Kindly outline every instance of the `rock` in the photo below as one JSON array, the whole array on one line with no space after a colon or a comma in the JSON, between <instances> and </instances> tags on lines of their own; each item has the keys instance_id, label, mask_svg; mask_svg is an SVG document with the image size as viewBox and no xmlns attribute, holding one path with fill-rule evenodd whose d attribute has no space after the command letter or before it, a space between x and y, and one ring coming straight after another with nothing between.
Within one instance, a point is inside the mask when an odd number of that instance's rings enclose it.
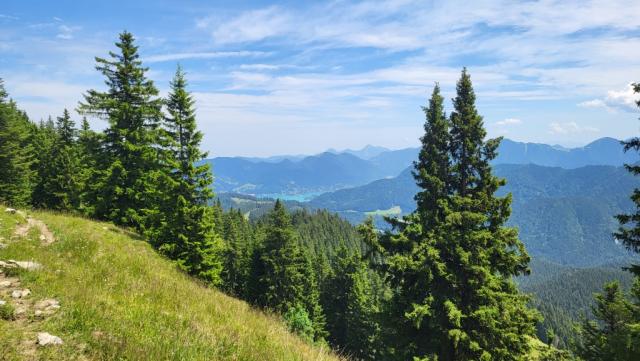
<instances>
[{"instance_id":1,"label":"rock","mask_svg":"<svg viewBox=\"0 0 640 361\"><path fill-rule=\"evenodd\" d=\"M26 270L38 270L42 268L42 265L36 262L28 261L16 261L15 264L19 267Z\"/></svg>"},{"instance_id":2,"label":"rock","mask_svg":"<svg viewBox=\"0 0 640 361\"><path fill-rule=\"evenodd\" d=\"M38 270L42 268L42 265L36 262L28 261L21 261L9 260L7 261L0 261L0 268L21 268L29 271Z\"/></svg>"},{"instance_id":3,"label":"rock","mask_svg":"<svg viewBox=\"0 0 640 361\"><path fill-rule=\"evenodd\" d=\"M12 208L7 208L6 207L5 212L12 214L14 214L18 211L16 209Z\"/></svg>"},{"instance_id":4,"label":"rock","mask_svg":"<svg viewBox=\"0 0 640 361\"><path fill-rule=\"evenodd\" d=\"M0 284L0 288L7 288L11 286L12 284L12 282L10 281L1 281Z\"/></svg>"},{"instance_id":5,"label":"rock","mask_svg":"<svg viewBox=\"0 0 640 361\"><path fill-rule=\"evenodd\" d=\"M0 306L4 306L6 303L6 301L2 300L0 300Z\"/></svg>"},{"instance_id":6,"label":"rock","mask_svg":"<svg viewBox=\"0 0 640 361\"><path fill-rule=\"evenodd\" d=\"M37 344L41 346L54 345L59 345L63 344L63 342L61 338L57 336L55 336L45 332L41 332L37 334Z\"/></svg>"},{"instance_id":7,"label":"rock","mask_svg":"<svg viewBox=\"0 0 640 361\"><path fill-rule=\"evenodd\" d=\"M45 313L52 313L61 307L60 306L59 301L54 299L47 299L39 301L34 305L35 309L39 310Z\"/></svg>"},{"instance_id":8,"label":"rock","mask_svg":"<svg viewBox=\"0 0 640 361\"><path fill-rule=\"evenodd\" d=\"M3 243L0 243L0 249L3 249L8 247L7 244Z\"/></svg>"},{"instance_id":9,"label":"rock","mask_svg":"<svg viewBox=\"0 0 640 361\"><path fill-rule=\"evenodd\" d=\"M24 289L22 290L14 290L11 294L12 298L24 298L30 295L31 293L32 292L28 289Z\"/></svg>"},{"instance_id":10,"label":"rock","mask_svg":"<svg viewBox=\"0 0 640 361\"><path fill-rule=\"evenodd\" d=\"M0 261L0 268L15 268L18 266L10 262Z\"/></svg>"},{"instance_id":11,"label":"rock","mask_svg":"<svg viewBox=\"0 0 640 361\"><path fill-rule=\"evenodd\" d=\"M15 317L16 316L20 316L23 315L27 313L27 309L24 307L17 307L14 312Z\"/></svg>"},{"instance_id":12,"label":"rock","mask_svg":"<svg viewBox=\"0 0 640 361\"><path fill-rule=\"evenodd\" d=\"M47 240L46 236L42 234L39 236L40 241L44 241L43 242Z\"/></svg>"}]
</instances>

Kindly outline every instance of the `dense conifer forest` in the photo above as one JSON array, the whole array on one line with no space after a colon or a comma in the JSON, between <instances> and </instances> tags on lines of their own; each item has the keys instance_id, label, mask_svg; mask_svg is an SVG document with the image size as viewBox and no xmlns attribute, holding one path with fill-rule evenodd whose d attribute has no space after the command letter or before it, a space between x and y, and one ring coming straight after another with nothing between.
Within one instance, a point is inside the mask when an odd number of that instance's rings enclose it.
<instances>
[{"instance_id":1,"label":"dense conifer forest","mask_svg":"<svg viewBox=\"0 0 640 361\"><path fill-rule=\"evenodd\" d=\"M386 217L386 230L377 229L370 218L356 227L327 210L287 209L286 202L275 201L264 214L249 216L238 209L224 208L213 192L213 173L201 148L203 134L196 128L195 101L189 90L188 75L178 65L166 99L162 97L140 58L134 35L124 31L107 57L96 57L96 69L104 78L104 89L88 89L76 110L82 118L63 108L57 117L33 123L0 84L0 202L10 207L55 210L113 223L136 232L184 273L258 308L279 315L290 329L309 343L326 346L354 360L530 360L534 352L539 360L638 360L640 356L640 271L637 265L619 265L631 269L614 274L622 281L603 284L602 271L557 270L565 283L516 283L530 273L531 259L515 228L509 225L513 196L500 191L506 182L495 174L491 166L502 138L488 139L469 72L463 68L458 81L451 114L444 114L444 98L437 83L424 109L425 119L420 151L411 173L417 187L414 211L401 217ZM640 190L631 195L636 213L620 215L617 239L634 252L640 251ZM588 305L562 305L566 292L574 292L567 282L589 299L591 290L581 285L599 283L591 313L579 314ZM108 125L104 131L93 131L85 117L101 118ZM640 140L634 138L625 144L630 153L640 151ZM629 165L628 170L636 176L640 171L638 165ZM549 344L545 348L534 347L539 339ZM522 290L543 296L534 299Z\"/></svg>"}]
</instances>

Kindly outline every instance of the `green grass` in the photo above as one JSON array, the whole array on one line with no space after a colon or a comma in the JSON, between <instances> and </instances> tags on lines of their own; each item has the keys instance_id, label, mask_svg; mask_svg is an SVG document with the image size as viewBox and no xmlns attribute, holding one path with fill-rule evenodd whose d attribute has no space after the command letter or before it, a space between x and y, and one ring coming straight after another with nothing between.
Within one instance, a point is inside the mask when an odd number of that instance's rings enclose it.
<instances>
[{"instance_id":1,"label":"green grass","mask_svg":"<svg viewBox=\"0 0 640 361\"><path fill-rule=\"evenodd\" d=\"M28 238L11 241L6 249L0 249L0 259L32 260L43 264L43 270L30 272L22 271L17 272L23 287L32 289L31 299L57 298L62 308L54 315L44 320L0 321L0 360L253 360L339 360L325 348L312 346L288 332L279 318L259 312L243 302L201 285L179 271L169 262L154 252L148 244L135 235L107 224L64 215L34 211L33 216L45 222L58 240L51 245L43 246L39 243L37 231L33 230ZM61 337L65 343L60 346L38 348L32 345L36 332L44 331ZM20 216L6 214L3 207L0 216L0 236L9 239L16 224L23 221Z\"/></svg>"},{"instance_id":2,"label":"green grass","mask_svg":"<svg viewBox=\"0 0 640 361\"><path fill-rule=\"evenodd\" d=\"M0 305L0 319L9 321L10 320L14 320L15 316L15 309L13 305L9 303L4 303L6 304Z\"/></svg>"}]
</instances>

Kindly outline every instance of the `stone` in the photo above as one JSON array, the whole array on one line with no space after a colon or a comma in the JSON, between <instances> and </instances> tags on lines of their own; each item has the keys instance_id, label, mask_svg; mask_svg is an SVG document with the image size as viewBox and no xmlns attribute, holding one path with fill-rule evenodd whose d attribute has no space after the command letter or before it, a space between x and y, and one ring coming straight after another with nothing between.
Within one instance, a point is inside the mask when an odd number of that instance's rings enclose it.
<instances>
[{"instance_id":1,"label":"stone","mask_svg":"<svg viewBox=\"0 0 640 361\"><path fill-rule=\"evenodd\" d=\"M22 268L26 270L38 270L42 268L42 265L36 262L28 261L16 261L18 262L14 262L18 265L18 267Z\"/></svg>"},{"instance_id":2,"label":"stone","mask_svg":"<svg viewBox=\"0 0 640 361\"><path fill-rule=\"evenodd\" d=\"M2 300L0 300L0 306L4 306L6 303L6 301Z\"/></svg>"},{"instance_id":3,"label":"stone","mask_svg":"<svg viewBox=\"0 0 640 361\"><path fill-rule=\"evenodd\" d=\"M16 209L12 208L7 208L6 207L5 212L12 214L14 214L18 211Z\"/></svg>"},{"instance_id":4,"label":"stone","mask_svg":"<svg viewBox=\"0 0 640 361\"><path fill-rule=\"evenodd\" d=\"M43 241L47 241L47 237L45 235L41 234L39 237L40 241L45 242Z\"/></svg>"},{"instance_id":5,"label":"stone","mask_svg":"<svg viewBox=\"0 0 640 361\"><path fill-rule=\"evenodd\" d=\"M4 243L0 243L0 249L4 249L8 247L8 245Z\"/></svg>"},{"instance_id":6,"label":"stone","mask_svg":"<svg viewBox=\"0 0 640 361\"><path fill-rule=\"evenodd\" d=\"M42 265L36 262L28 261L21 261L9 260L7 261L0 261L0 268L21 268L30 271L38 270L42 268Z\"/></svg>"},{"instance_id":7,"label":"stone","mask_svg":"<svg viewBox=\"0 0 640 361\"><path fill-rule=\"evenodd\" d=\"M0 288L7 288L11 286L12 284L12 282L7 280L3 281L0 281Z\"/></svg>"},{"instance_id":8,"label":"stone","mask_svg":"<svg viewBox=\"0 0 640 361\"><path fill-rule=\"evenodd\" d=\"M27 309L24 307L17 307L14 312L15 316L19 316L23 315L27 313Z\"/></svg>"},{"instance_id":9,"label":"stone","mask_svg":"<svg viewBox=\"0 0 640 361\"><path fill-rule=\"evenodd\" d=\"M46 312L56 312L54 311L60 308L60 306L59 301L54 299L47 299L39 301L34 305L35 309Z\"/></svg>"},{"instance_id":10,"label":"stone","mask_svg":"<svg viewBox=\"0 0 640 361\"><path fill-rule=\"evenodd\" d=\"M28 289L25 289L21 290L15 290L11 293L11 297L14 298L24 298L30 295L31 293L32 292Z\"/></svg>"},{"instance_id":11,"label":"stone","mask_svg":"<svg viewBox=\"0 0 640 361\"><path fill-rule=\"evenodd\" d=\"M37 344L41 346L54 345L59 345L63 344L63 342L61 338L57 336L55 336L45 332L41 332L37 334Z\"/></svg>"}]
</instances>

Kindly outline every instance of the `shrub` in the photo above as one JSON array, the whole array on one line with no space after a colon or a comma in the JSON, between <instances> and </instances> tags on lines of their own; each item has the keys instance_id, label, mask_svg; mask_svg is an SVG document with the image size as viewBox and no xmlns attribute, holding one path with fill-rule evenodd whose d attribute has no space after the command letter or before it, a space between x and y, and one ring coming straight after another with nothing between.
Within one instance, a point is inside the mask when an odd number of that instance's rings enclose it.
<instances>
[{"instance_id":1,"label":"shrub","mask_svg":"<svg viewBox=\"0 0 640 361\"><path fill-rule=\"evenodd\" d=\"M314 333L313 325L306 310L300 305L295 305L294 307L290 307L285 314L284 318L290 330L291 331L296 333L308 342L312 342Z\"/></svg>"}]
</instances>

